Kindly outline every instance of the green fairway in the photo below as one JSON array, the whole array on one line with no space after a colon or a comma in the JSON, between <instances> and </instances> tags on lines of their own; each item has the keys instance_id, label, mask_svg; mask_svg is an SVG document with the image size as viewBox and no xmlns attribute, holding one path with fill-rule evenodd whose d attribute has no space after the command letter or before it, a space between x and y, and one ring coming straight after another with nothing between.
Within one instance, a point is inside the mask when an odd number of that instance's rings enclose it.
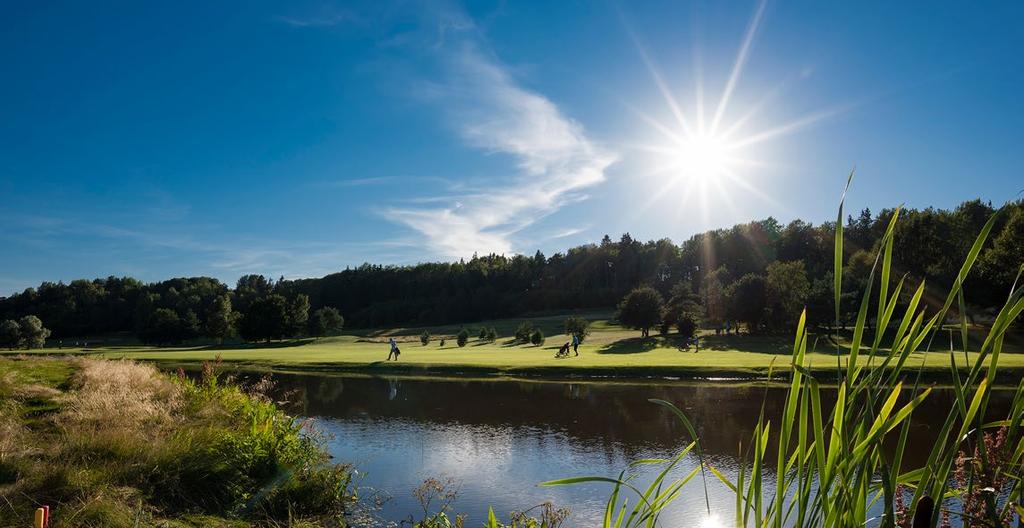
<instances>
[{"instance_id":1,"label":"green fairway","mask_svg":"<svg viewBox=\"0 0 1024 528\"><path fill-rule=\"evenodd\" d=\"M726 336L704 335L699 352L681 349L679 339L672 336L641 339L637 331L625 329L600 318L592 324L592 333L580 348L580 355L562 359L554 359L557 348L569 340L559 331L563 315L529 319L550 335L542 346L514 343L510 336L516 325L525 319L510 319L467 326L473 336L465 347L458 347L453 335L459 327L431 328L431 342L425 347L419 342L419 328L369 331L317 340L310 339L254 345L195 346L162 348L131 345L110 345L87 348L44 349L36 353L96 355L109 358L131 358L170 364L189 363L213 359L218 355L226 362L242 368L273 369L360 370L383 372L446 372L569 375L739 376L765 374L769 368L788 370L792 341L784 336ZM846 353L837 357L834 346L824 338L815 340L812 336L810 362L813 369L821 371L835 370L838 360L845 365ZM923 365L925 369L938 373L949 368L948 350L929 353L915 353L907 360L910 368ZM1005 369L1024 369L1024 354L1008 353L1000 356L1000 366ZM493 326L499 329L499 338L494 342L486 342L474 337L480 326ZM395 337L402 350L400 361L386 361L389 349L387 339ZM964 353L954 354L960 366L967 364ZM445 346L440 346L440 336L445 337ZM968 354L970 362L976 358L976 354ZM1007 345L1014 352L1019 347ZM868 361L863 351L861 361Z\"/></svg>"}]
</instances>

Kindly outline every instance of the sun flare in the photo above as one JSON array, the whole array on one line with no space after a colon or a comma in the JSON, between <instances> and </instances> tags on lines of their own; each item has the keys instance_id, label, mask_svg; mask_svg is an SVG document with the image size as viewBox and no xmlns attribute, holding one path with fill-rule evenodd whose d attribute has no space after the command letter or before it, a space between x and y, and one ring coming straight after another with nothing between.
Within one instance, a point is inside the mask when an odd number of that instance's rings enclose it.
<instances>
[{"instance_id":1,"label":"sun flare","mask_svg":"<svg viewBox=\"0 0 1024 528\"><path fill-rule=\"evenodd\" d=\"M720 137L709 135L698 135L684 141L672 156L672 167L670 171L677 177L682 177L692 180L707 181L716 179L729 170L734 160L730 158L730 145Z\"/></svg>"}]
</instances>

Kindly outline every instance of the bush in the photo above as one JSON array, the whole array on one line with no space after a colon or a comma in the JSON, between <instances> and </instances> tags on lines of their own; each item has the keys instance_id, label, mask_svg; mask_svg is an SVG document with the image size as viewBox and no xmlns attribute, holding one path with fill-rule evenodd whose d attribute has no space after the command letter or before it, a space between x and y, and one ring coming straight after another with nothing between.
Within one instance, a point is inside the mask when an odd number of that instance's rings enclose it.
<instances>
[{"instance_id":1,"label":"bush","mask_svg":"<svg viewBox=\"0 0 1024 528\"><path fill-rule=\"evenodd\" d=\"M675 324L681 336L685 338L690 338L695 335L698 325L696 316L693 313L685 312L680 314L675 322Z\"/></svg>"},{"instance_id":2,"label":"bush","mask_svg":"<svg viewBox=\"0 0 1024 528\"><path fill-rule=\"evenodd\" d=\"M590 333L590 324L587 320L577 316L573 316L566 319L564 324L565 328L565 334L569 336L576 336L581 345Z\"/></svg>"},{"instance_id":3,"label":"bush","mask_svg":"<svg viewBox=\"0 0 1024 528\"><path fill-rule=\"evenodd\" d=\"M469 332L464 328L459 331L456 337L458 346L463 348L467 343L469 336Z\"/></svg>"},{"instance_id":4,"label":"bush","mask_svg":"<svg viewBox=\"0 0 1024 528\"><path fill-rule=\"evenodd\" d=\"M545 337L543 331L538 328L533 331L530 337L530 341L533 345L538 346L543 345L545 341Z\"/></svg>"},{"instance_id":5,"label":"bush","mask_svg":"<svg viewBox=\"0 0 1024 528\"><path fill-rule=\"evenodd\" d=\"M515 336L515 340L522 343L526 343L530 342L531 337L534 330L534 325L528 321L523 321L517 328L514 335Z\"/></svg>"},{"instance_id":6,"label":"bush","mask_svg":"<svg viewBox=\"0 0 1024 528\"><path fill-rule=\"evenodd\" d=\"M310 336L319 337L338 333L344 328L344 318L336 308L332 307L322 307L313 312L312 316L308 318Z\"/></svg>"},{"instance_id":7,"label":"bush","mask_svg":"<svg viewBox=\"0 0 1024 528\"><path fill-rule=\"evenodd\" d=\"M422 346L426 346L430 343L431 336L430 332L425 330L420 336L420 341L422 345Z\"/></svg>"}]
</instances>

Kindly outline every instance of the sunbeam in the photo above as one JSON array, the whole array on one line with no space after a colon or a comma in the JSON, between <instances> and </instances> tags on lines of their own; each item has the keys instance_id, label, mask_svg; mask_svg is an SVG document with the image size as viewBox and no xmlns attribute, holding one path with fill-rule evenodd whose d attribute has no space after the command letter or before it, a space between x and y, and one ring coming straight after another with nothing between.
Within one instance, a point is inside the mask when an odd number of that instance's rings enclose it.
<instances>
[{"instance_id":1,"label":"sunbeam","mask_svg":"<svg viewBox=\"0 0 1024 528\"><path fill-rule=\"evenodd\" d=\"M726 85L724 89L711 125L710 133L714 135L721 120L747 60L753 40L762 19L767 0L760 0L754 15L747 29L747 31Z\"/></svg>"},{"instance_id":2,"label":"sunbeam","mask_svg":"<svg viewBox=\"0 0 1024 528\"><path fill-rule=\"evenodd\" d=\"M847 110L851 105L834 107L816 112L782 124L757 123L763 110L775 103L797 74L773 86L741 111L737 120L729 109L739 101L740 81L747 66L751 64L755 40L765 18L768 0L758 0L744 33L734 62L714 108L706 106L704 63L699 42L694 43L693 96L683 98L673 91L636 34L630 30L623 15L622 20L637 51L667 108L672 117L657 118L650 113L631 106L640 119L656 134L655 144L635 146L634 150L648 153L652 170L643 176L654 182L653 189L643 205L633 214L639 214L668 198L676 207L676 212L689 201L696 201L707 227L712 201L738 215L734 191L745 192L781 211L787 209L765 191L769 188L761 179L753 181L743 172L779 166L757 159L760 149L752 149L756 145L794 133ZM692 101L693 107L685 108L678 101ZM680 194L685 195L684 203L680 203Z\"/></svg>"}]
</instances>

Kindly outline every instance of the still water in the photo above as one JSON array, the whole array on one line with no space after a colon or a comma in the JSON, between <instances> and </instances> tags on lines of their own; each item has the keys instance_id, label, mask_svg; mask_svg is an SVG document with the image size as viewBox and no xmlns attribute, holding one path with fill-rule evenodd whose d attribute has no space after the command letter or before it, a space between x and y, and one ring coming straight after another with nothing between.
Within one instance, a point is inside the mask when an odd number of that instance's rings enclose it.
<instances>
[{"instance_id":1,"label":"still water","mask_svg":"<svg viewBox=\"0 0 1024 528\"><path fill-rule=\"evenodd\" d=\"M499 379L396 378L322 375L274 375L279 393L288 395L292 413L314 419L319 430L327 434L330 451L337 460L352 463L364 476L360 482L365 494L374 491L388 498L377 515L395 523L422 511L412 492L425 478L451 478L459 490L452 510L467 514L468 526L479 526L485 519L489 505L501 516L549 501L572 509L569 526L598 526L611 488L601 483L552 488L537 487L541 481L583 475L617 476L632 461L642 458L671 457L691 442L681 424L666 410L647 401L653 397L668 400L683 408L696 427L709 462L728 475L735 474L740 444L747 445L763 403L767 417L780 415L786 390L755 384L731 384L691 381L624 382L530 381ZM932 445L933 437L952 401L951 391L935 392L916 413L906 456L910 465L921 465ZM685 487L684 495L663 514L663 526L699 526L708 516L699 476ZM730 520L735 498L727 488L708 474L708 491L712 514ZM992 395L991 410L1006 413L1010 397L997 391ZM676 474L681 477L697 466L696 454L687 455Z\"/></svg>"}]
</instances>

